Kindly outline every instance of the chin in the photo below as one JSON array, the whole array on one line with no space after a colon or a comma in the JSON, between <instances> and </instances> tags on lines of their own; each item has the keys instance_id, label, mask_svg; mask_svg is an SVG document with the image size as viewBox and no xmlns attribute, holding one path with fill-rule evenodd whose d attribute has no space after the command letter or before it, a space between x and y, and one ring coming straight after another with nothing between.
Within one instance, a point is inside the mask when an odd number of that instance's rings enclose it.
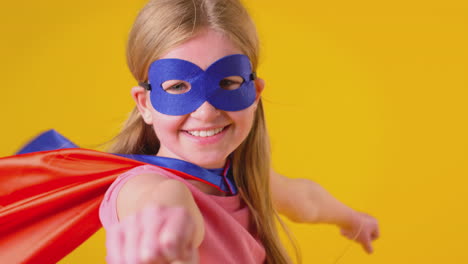
<instances>
[{"instance_id":1,"label":"chin","mask_svg":"<svg viewBox=\"0 0 468 264\"><path fill-rule=\"evenodd\" d=\"M228 155L224 156L219 154L214 156L198 155L194 155L198 157L195 158L190 160L190 162L204 168L212 169L225 167L224 166L226 161L226 158L219 159L221 158L219 157L225 157Z\"/></svg>"}]
</instances>

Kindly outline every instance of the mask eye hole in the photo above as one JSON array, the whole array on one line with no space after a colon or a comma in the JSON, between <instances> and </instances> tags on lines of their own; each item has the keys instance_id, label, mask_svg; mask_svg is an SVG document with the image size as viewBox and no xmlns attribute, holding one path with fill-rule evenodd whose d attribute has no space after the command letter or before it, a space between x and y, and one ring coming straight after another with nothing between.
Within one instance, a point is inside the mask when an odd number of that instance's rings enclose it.
<instances>
[{"instance_id":1,"label":"mask eye hole","mask_svg":"<svg viewBox=\"0 0 468 264\"><path fill-rule=\"evenodd\" d=\"M235 90L239 88L244 82L244 79L240 76L230 76L223 79L219 82L219 85L222 89L227 90Z\"/></svg>"},{"instance_id":2,"label":"mask eye hole","mask_svg":"<svg viewBox=\"0 0 468 264\"><path fill-rule=\"evenodd\" d=\"M169 80L162 83L161 86L164 91L170 94L183 94L189 91L190 91L191 87L190 83L187 82L182 80Z\"/></svg>"}]
</instances>

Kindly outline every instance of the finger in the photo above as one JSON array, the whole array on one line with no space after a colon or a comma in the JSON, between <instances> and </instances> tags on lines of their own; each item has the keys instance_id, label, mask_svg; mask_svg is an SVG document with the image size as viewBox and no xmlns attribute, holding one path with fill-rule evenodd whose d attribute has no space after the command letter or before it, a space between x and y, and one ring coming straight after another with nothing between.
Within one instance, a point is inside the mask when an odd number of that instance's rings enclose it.
<instances>
[{"instance_id":1,"label":"finger","mask_svg":"<svg viewBox=\"0 0 468 264\"><path fill-rule=\"evenodd\" d=\"M374 240L380 237L380 231L378 227L378 225L372 233L372 239Z\"/></svg>"},{"instance_id":2,"label":"finger","mask_svg":"<svg viewBox=\"0 0 468 264\"><path fill-rule=\"evenodd\" d=\"M186 251L189 247L193 236L193 232L191 232L192 227L190 226L193 224L187 211L183 208L170 208L170 221L166 221L164 226L161 232L160 237L161 249L163 253L168 260L184 260L187 255Z\"/></svg>"},{"instance_id":3,"label":"finger","mask_svg":"<svg viewBox=\"0 0 468 264\"><path fill-rule=\"evenodd\" d=\"M371 241L368 237L367 237L363 239L362 243L361 243L365 251L370 254L373 252L373 249Z\"/></svg>"},{"instance_id":4,"label":"finger","mask_svg":"<svg viewBox=\"0 0 468 264\"><path fill-rule=\"evenodd\" d=\"M110 264L119 264L121 259L119 255L122 249L123 237L120 229L120 225L116 224L110 228L106 231L106 250L107 248L106 262Z\"/></svg>"},{"instance_id":5,"label":"finger","mask_svg":"<svg viewBox=\"0 0 468 264\"><path fill-rule=\"evenodd\" d=\"M127 216L122 222L123 226L123 233L125 237L123 251L123 256L126 263L137 263L138 258L139 240L139 228L136 214Z\"/></svg>"},{"instance_id":6,"label":"finger","mask_svg":"<svg viewBox=\"0 0 468 264\"><path fill-rule=\"evenodd\" d=\"M192 246L191 247L188 251L188 259L190 264L198 264L199 262L199 258L198 249Z\"/></svg>"},{"instance_id":7,"label":"finger","mask_svg":"<svg viewBox=\"0 0 468 264\"><path fill-rule=\"evenodd\" d=\"M182 259L187 260L198 259L198 249L194 247L193 242L193 240L189 241L191 242L185 243L187 244L183 247L182 256L181 254ZM196 260L194 263L198 263Z\"/></svg>"},{"instance_id":8,"label":"finger","mask_svg":"<svg viewBox=\"0 0 468 264\"><path fill-rule=\"evenodd\" d=\"M366 243L364 246L365 251L369 254L373 253L373 248L371 244L372 243Z\"/></svg>"},{"instance_id":9,"label":"finger","mask_svg":"<svg viewBox=\"0 0 468 264\"><path fill-rule=\"evenodd\" d=\"M145 208L141 213L140 223L143 228L143 230L140 247L140 259L145 263L150 263L153 261L158 259L161 255L160 249L157 238L164 220L161 209L153 207Z\"/></svg>"},{"instance_id":10,"label":"finger","mask_svg":"<svg viewBox=\"0 0 468 264\"><path fill-rule=\"evenodd\" d=\"M188 250L188 252L186 258L183 260L177 260L173 262L170 263L172 264L198 264L199 262L198 255L198 251L196 248L192 247Z\"/></svg>"},{"instance_id":11,"label":"finger","mask_svg":"<svg viewBox=\"0 0 468 264\"><path fill-rule=\"evenodd\" d=\"M186 209L182 208L170 208L170 220L165 221L160 233L159 241L161 246L161 250L166 259L171 260L178 260L183 259L187 254L186 250L192 245L193 235L193 222L189 214Z\"/></svg>"}]
</instances>

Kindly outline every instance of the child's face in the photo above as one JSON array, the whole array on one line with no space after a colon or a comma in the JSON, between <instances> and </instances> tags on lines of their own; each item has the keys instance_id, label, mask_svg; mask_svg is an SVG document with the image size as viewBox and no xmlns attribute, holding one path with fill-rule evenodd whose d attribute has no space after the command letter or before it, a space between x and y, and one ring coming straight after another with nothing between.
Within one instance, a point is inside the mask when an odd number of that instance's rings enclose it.
<instances>
[{"instance_id":1,"label":"child's face","mask_svg":"<svg viewBox=\"0 0 468 264\"><path fill-rule=\"evenodd\" d=\"M198 109L191 113L178 116L162 114L153 108L148 94L140 87L136 87L132 90L132 94L143 117L145 122L152 125L161 144L158 156L162 156L185 160L206 168L218 168L223 167L227 156L235 150L247 136L252 126L255 111L260 94L263 88L263 81L256 81L256 88L257 96L254 104L240 111L225 111L214 108L210 103L204 102ZM204 70L214 62L223 57L234 54L242 53L228 38L213 30L204 30L194 38L168 52L163 58L175 58L189 61L197 65Z\"/></svg>"}]
</instances>

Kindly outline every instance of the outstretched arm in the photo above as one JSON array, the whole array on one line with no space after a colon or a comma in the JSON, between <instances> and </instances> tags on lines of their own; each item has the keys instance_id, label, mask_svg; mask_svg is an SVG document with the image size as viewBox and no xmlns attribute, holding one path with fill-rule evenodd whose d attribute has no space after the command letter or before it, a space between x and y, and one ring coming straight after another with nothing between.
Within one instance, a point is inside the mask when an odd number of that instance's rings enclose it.
<instances>
[{"instance_id":1,"label":"outstretched arm","mask_svg":"<svg viewBox=\"0 0 468 264\"><path fill-rule=\"evenodd\" d=\"M188 188L181 182L155 174L142 174L134 177L124 184L117 197L117 211L120 221L106 230L107 262L112 264L125 263L164 263L191 264L198 263L198 248L204 236L204 229L203 218Z\"/></svg>"},{"instance_id":2,"label":"outstretched arm","mask_svg":"<svg viewBox=\"0 0 468 264\"><path fill-rule=\"evenodd\" d=\"M270 174L270 179L274 205L279 212L293 221L303 223L323 223L334 224L340 227L342 234L350 239L355 240L361 244L368 253L372 252L372 241L378 238L379 232L377 220L371 216L354 210L339 201L318 184L310 180L304 179L291 179L277 173L271 169Z\"/></svg>"}]
</instances>

